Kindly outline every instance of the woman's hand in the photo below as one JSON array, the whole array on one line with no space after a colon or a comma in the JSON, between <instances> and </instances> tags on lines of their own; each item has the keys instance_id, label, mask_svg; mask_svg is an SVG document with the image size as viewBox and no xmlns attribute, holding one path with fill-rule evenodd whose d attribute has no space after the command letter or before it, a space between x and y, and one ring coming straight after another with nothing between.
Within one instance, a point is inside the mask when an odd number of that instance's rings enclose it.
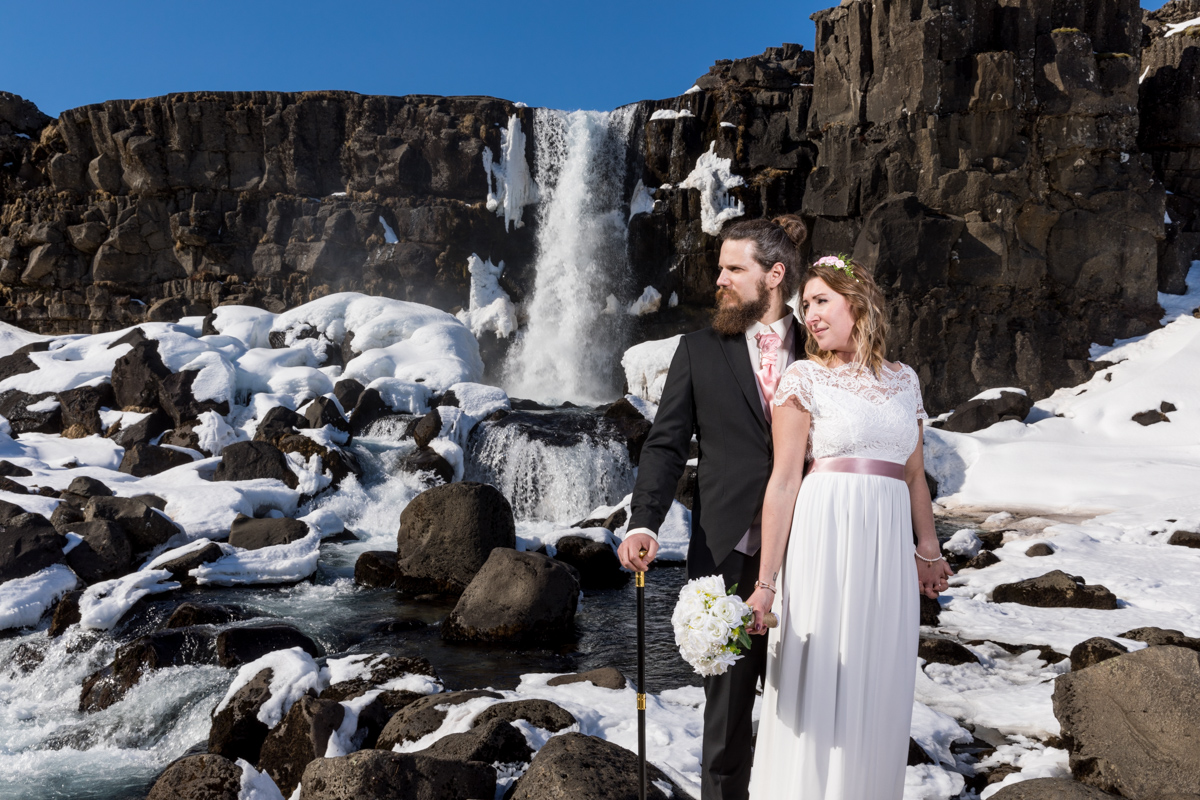
<instances>
[{"instance_id":1,"label":"woman's hand","mask_svg":"<svg viewBox=\"0 0 1200 800\"><path fill-rule=\"evenodd\" d=\"M931 599L937 599L939 593L945 591L948 587L948 579L954 574L952 569L939 552L935 554L921 553L919 547L916 559L919 585L922 594ZM924 558L937 558L938 560L931 562L924 560Z\"/></svg>"},{"instance_id":2,"label":"woman's hand","mask_svg":"<svg viewBox=\"0 0 1200 800\"><path fill-rule=\"evenodd\" d=\"M747 633L754 635L759 635L767 633L768 629L763 622L765 614L769 612L775 598L775 593L768 589L758 587L746 601L754 613L754 620L747 628Z\"/></svg>"}]
</instances>

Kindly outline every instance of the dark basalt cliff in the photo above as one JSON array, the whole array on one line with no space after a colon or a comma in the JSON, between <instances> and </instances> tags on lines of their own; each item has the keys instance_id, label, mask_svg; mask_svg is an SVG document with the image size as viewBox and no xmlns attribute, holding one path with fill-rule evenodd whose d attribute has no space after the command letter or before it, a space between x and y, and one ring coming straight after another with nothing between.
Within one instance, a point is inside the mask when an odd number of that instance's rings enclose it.
<instances>
[{"instance_id":1,"label":"dark basalt cliff","mask_svg":"<svg viewBox=\"0 0 1200 800\"><path fill-rule=\"evenodd\" d=\"M1200 16L1200 0L1176 0L1144 18L1136 0L929 0L923 3L849 0L816 16L816 53L790 44L751 58L720 62L681 98L638 103L632 120L627 197L639 180L657 190L652 211L634 215L629 224L630 287L651 285L680 304L635 321L638 338L666 336L704 324L716 277L717 241L701 229L700 191L678 188L711 145L746 182L731 192L750 216L799 211L810 221L812 252L849 252L875 270L892 303L892 354L919 369L931 408L941 410L992 386L1022 386L1038 397L1087 377L1089 344L1147 332L1158 323L1157 290L1178 292L1200 242L1200 42L1196 29L1165 36L1167 25ZM508 265L501 282L518 303L532 289L537 220L530 206L519 228L488 210L484 149L499 154L502 130L514 114L531 135L535 112L494 98L249 92L180 94L78 108L51 120L21 98L0 93L0 318L45 333L95 331L207 312L218 304L249 303L277 310L335 291L360 290L454 309L467 304L470 253ZM534 163L533 135L527 136L526 159ZM651 119L660 108L687 114Z\"/></svg>"}]
</instances>

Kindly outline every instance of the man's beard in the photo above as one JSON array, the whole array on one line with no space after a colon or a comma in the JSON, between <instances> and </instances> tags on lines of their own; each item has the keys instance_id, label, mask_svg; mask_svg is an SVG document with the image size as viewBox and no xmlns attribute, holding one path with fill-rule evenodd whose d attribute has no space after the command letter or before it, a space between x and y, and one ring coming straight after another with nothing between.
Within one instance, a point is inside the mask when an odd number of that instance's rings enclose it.
<instances>
[{"instance_id":1,"label":"man's beard","mask_svg":"<svg viewBox=\"0 0 1200 800\"><path fill-rule=\"evenodd\" d=\"M766 313L770 305L770 293L764 278L757 283L757 297L751 300L738 302L732 305L726 305L721 302L726 297L738 297L729 290L722 288L718 289L716 297L717 306L712 323L713 330L722 335L732 336L743 334Z\"/></svg>"}]
</instances>

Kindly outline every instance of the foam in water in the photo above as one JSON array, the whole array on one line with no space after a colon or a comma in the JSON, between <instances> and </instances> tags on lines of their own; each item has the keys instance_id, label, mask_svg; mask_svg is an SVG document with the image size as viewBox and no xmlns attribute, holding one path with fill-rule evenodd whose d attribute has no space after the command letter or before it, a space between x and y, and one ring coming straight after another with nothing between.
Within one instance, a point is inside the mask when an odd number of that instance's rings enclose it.
<instances>
[{"instance_id":1,"label":"foam in water","mask_svg":"<svg viewBox=\"0 0 1200 800\"><path fill-rule=\"evenodd\" d=\"M548 401L596 404L619 394L613 367L622 349L627 322L619 315L604 314L609 293L622 294L627 277L626 240L628 212L624 188L628 134L633 114L633 107L610 112L537 110L535 120L537 179L542 200L540 204L535 286L527 308L529 323L510 351L504 373L504 386L510 395Z\"/></svg>"}]
</instances>

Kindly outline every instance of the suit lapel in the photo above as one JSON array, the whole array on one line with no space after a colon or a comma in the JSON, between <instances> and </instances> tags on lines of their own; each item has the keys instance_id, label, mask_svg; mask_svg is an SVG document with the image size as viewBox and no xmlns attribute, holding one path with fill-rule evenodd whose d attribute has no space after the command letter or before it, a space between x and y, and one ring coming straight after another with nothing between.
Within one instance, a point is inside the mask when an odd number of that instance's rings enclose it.
<instances>
[{"instance_id":1,"label":"suit lapel","mask_svg":"<svg viewBox=\"0 0 1200 800\"><path fill-rule=\"evenodd\" d=\"M719 336L723 352L736 382L745 398L750 405L758 422L764 431L768 430L767 422L762 407L756 380L753 371L746 342L742 336Z\"/></svg>"}]
</instances>

